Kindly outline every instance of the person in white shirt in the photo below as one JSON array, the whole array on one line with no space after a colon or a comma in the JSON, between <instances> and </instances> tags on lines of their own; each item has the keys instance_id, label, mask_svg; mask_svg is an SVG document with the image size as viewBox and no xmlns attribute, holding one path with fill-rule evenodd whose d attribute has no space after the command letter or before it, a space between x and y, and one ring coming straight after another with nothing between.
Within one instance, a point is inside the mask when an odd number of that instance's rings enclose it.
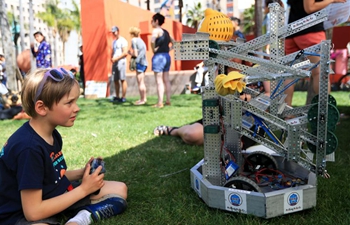
<instances>
[{"instance_id":1,"label":"person in white shirt","mask_svg":"<svg viewBox=\"0 0 350 225\"><path fill-rule=\"evenodd\" d=\"M117 26L113 26L111 30L111 31L115 37L115 39L112 44L112 53L111 60L113 64L112 67L112 74L115 86L116 95L113 99L113 102L118 102L122 103L126 102L127 83L126 78L126 58L128 54L128 43L126 39L119 34L119 29ZM120 98L120 95L120 86L122 90L122 94Z\"/></svg>"}]
</instances>

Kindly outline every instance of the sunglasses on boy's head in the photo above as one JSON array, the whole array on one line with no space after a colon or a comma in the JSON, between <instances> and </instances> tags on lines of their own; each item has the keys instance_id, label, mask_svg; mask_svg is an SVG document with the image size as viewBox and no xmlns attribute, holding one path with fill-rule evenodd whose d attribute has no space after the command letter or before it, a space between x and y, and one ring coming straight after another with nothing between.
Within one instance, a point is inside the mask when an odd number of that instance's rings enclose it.
<instances>
[{"instance_id":1,"label":"sunglasses on boy's head","mask_svg":"<svg viewBox=\"0 0 350 225\"><path fill-rule=\"evenodd\" d=\"M62 68L58 68L60 69L51 69L46 72L45 73L42 80L41 81L38 88L34 99L34 103L36 102L38 98L42 91L43 87L46 82L48 77L57 82L59 82L63 80L65 76L68 76L74 79L74 77L72 73Z\"/></svg>"}]
</instances>

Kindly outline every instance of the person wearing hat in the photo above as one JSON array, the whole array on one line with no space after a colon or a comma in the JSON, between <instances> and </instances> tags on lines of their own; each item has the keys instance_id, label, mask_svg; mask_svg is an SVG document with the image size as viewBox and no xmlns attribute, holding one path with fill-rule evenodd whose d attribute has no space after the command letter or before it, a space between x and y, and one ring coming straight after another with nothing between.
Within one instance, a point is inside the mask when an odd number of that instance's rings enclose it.
<instances>
[{"instance_id":1,"label":"person wearing hat","mask_svg":"<svg viewBox=\"0 0 350 225\"><path fill-rule=\"evenodd\" d=\"M124 37L120 36L119 29L117 26L113 26L111 30L115 38L115 39L112 44L112 53L111 60L113 64L112 67L112 74L115 86L116 95L113 99L113 102L118 102L122 103L126 102L127 81L126 80L126 58L128 54L128 43L126 39ZM120 86L122 90L122 92L121 99L119 94L120 90Z\"/></svg>"},{"instance_id":2,"label":"person wearing hat","mask_svg":"<svg viewBox=\"0 0 350 225\"><path fill-rule=\"evenodd\" d=\"M34 47L34 43L31 43L31 50L33 55L36 59L36 64L37 68L48 68L52 67L51 54L51 48L50 44L46 42L45 37L40 31L38 31L33 34L35 39L39 44L38 48L36 48Z\"/></svg>"}]
</instances>

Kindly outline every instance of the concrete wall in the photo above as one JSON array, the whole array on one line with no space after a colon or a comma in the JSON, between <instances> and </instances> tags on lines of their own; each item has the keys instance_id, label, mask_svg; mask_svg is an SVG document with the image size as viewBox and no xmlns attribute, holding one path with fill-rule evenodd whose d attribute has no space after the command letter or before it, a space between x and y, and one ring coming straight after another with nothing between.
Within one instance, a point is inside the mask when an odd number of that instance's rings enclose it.
<instances>
[{"instance_id":1,"label":"concrete wall","mask_svg":"<svg viewBox=\"0 0 350 225\"><path fill-rule=\"evenodd\" d=\"M171 83L172 90L172 94L184 94L185 92L185 84L191 84L192 88L195 85L194 80L196 73L194 70L186 70L184 71L179 71L181 72L174 71L170 72L170 76L169 76ZM138 85L137 86L136 74L134 73L128 73L127 75L127 79L128 87L126 97L130 97L139 96ZM155 78L153 72L147 72L145 75L145 83L147 90L147 95L150 96L152 95L156 97L157 93ZM115 96L114 88L114 84L113 83L111 87L110 85L110 92L106 95L108 96L113 95L111 96Z\"/></svg>"}]
</instances>

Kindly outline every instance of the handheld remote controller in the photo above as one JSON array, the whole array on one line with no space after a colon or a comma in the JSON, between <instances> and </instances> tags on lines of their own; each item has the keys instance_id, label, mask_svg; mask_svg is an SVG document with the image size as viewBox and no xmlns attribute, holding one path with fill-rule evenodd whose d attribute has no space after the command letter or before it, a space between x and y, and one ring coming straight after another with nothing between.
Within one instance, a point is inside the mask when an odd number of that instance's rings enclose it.
<instances>
[{"instance_id":1,"label":"handheld remote controller","mask_svg":"<svg viewBox=\"0 0 350 225\"><path fill-rule=\"evenodd\" d=\"M104 161L103 160L99 158L97 158L93 159L93 161L91 162L90 173L91 175L101 164L102 168L102 169L99 174L105 173L106 172L104 164ZM98 190L92 194L96 195L99 194L100 190L100 189Z\"/></svg>"}]
</instances>

